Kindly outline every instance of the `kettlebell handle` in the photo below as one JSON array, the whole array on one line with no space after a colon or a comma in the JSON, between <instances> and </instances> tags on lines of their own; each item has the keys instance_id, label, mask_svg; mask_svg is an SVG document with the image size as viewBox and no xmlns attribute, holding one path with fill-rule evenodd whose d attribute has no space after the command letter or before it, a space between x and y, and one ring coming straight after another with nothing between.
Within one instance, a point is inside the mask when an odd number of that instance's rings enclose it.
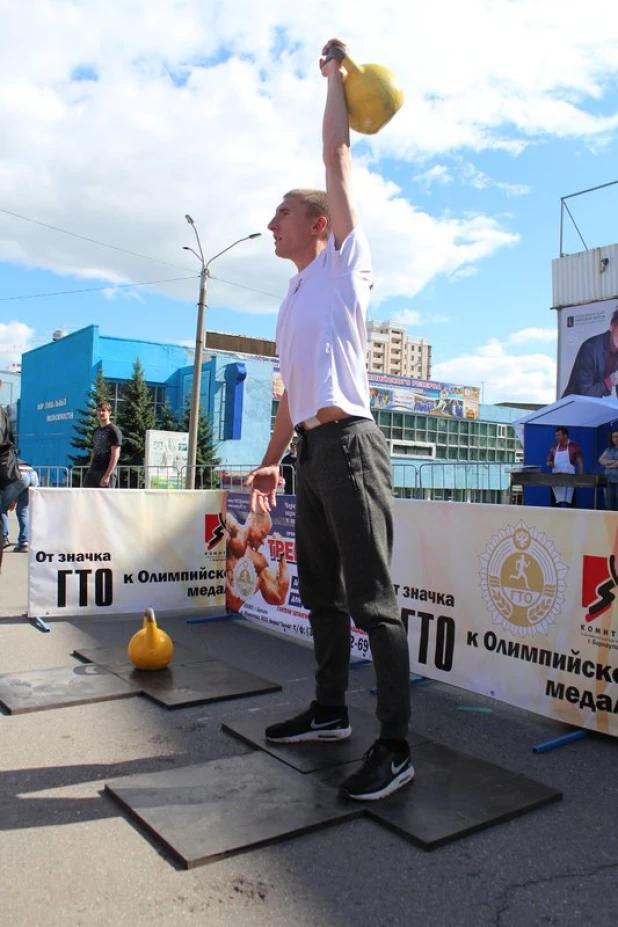
<instances>
[{"instance_id":1,"label":"kettlebell handle","mask_svg":"<svg viewBox=\"0 0 618 927\"><path fill-rule=\"evenodd\" d=\"M325 58L324 63L334 59L341 63L342 63L344 59L348 57L346 49L336 45L333 45Z\"/></svg>"}]
</instances>

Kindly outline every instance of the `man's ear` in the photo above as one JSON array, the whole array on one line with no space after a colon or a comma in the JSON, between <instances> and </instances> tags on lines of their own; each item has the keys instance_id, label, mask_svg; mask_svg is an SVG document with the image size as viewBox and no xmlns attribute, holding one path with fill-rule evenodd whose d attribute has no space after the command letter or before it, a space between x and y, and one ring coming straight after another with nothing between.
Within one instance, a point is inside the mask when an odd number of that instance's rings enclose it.
<instances>
[{"instance_id":1,"label":"man's ear","mask_svg":"<svg viewBox=\"0 0 618 927\"><path fill-rule=\"evenodd\" d=\"M315 220L312 226L312 230L317 237L322 236L326 230L328 226L328 219L324 216L318 216Z\"/></svg>"}]
</instances>

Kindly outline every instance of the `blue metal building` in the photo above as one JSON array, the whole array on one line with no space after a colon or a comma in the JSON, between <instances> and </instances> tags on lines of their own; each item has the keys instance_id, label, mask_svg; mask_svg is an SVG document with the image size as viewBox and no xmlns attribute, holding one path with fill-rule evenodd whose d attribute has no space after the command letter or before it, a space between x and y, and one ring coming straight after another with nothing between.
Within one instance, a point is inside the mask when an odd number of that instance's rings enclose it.
<instances>
[{"instance_id":1,"label":"blue metal building","mask_svg":"<svg viewBox=\"0 0 618 927\"><path fill-rule=\"evenodd\" d=\"M94 324L23 354L18 432L20 455L38 467L69 467L76 450L70 445L80 411L86 408L87 394L100 367L108 384L114 412L124 403L123 386L131 377L136 357L140 360L155 410L168 400L173 411L180 414L190 400L193 375L193 351L183 346L103 336ZM389 389L395 384L399 400L410 405L410 409L382 407L371 410L389 445L397 495L492 502L502 501L509 484L508 468L518 459L520 447L511 423L526 410L481 405L472 418L415 411L407 380L389 376ZM277 363L274 357L240 354L208 347L204 354L201 384L201 407L210 418L222 468L234 473L254 465L263 457L278 405ZM375 384L379 390L384 388L384 376Z\"/></svg>"},{"instance_id":2,"label":"blue metal building","mask_svg":"<svg viewBox=\"0 0 618 927\"><path fill-rule=\"evenodd\" d=\"M77 454L71 443L79 411L85 409L88 393L100 367L110 387L113 409L122 401L122 387L131 377L135 360L139 357L155 409L169 401L173 411L180 414L190 398L193 374L192 352L183 346L105 336L100 334L98 326L92 325L25 353L22 358L21 396L18 429L20 455L39 466L70 466L70 456ZM259 359L246 358L209 350L205 353L201 383L201 407L210 417L222 464L226 466L245 464L261 457L269 432L272 391L272 365Z\"/></svg>"}]
</instances>

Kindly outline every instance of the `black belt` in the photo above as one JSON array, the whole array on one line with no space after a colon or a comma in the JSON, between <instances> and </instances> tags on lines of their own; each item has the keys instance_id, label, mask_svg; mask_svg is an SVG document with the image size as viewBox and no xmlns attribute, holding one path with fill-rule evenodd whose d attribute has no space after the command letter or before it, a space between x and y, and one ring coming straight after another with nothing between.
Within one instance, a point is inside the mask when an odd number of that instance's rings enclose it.
<instances>
[{"instance_id":1,"label":"black belt","mask_svg":"<svg viewBox=\"0 0 618 927\"><path fill-rule=\"evenodd\" d=\"M299 437L304 437L313 432L318 428L322 428L326 426L344 423L351 424L355 422L364 422L372 420L361 416L350 415L346 415L336 419L322 423L312 428L306 428L302 423L294 426L294 430Z\"/></svg>"}]
</instances>

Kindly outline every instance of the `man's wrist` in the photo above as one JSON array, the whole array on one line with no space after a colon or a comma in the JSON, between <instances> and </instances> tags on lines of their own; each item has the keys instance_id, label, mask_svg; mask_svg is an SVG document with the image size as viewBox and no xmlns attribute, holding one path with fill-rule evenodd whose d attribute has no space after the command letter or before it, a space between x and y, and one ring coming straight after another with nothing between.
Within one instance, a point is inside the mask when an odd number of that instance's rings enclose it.
<instances>
[{"instance_id":1,"label":"man's wrist","mask_svg":"<svg viewBox=\"0 0 618 927\"><path fill-rule=\"evenodd\" d=\"M344 75L340 67L333 67L326 76L327 81L328 83L335 82L343 85L344 79Z\"/></svg>"}]
</instances>

